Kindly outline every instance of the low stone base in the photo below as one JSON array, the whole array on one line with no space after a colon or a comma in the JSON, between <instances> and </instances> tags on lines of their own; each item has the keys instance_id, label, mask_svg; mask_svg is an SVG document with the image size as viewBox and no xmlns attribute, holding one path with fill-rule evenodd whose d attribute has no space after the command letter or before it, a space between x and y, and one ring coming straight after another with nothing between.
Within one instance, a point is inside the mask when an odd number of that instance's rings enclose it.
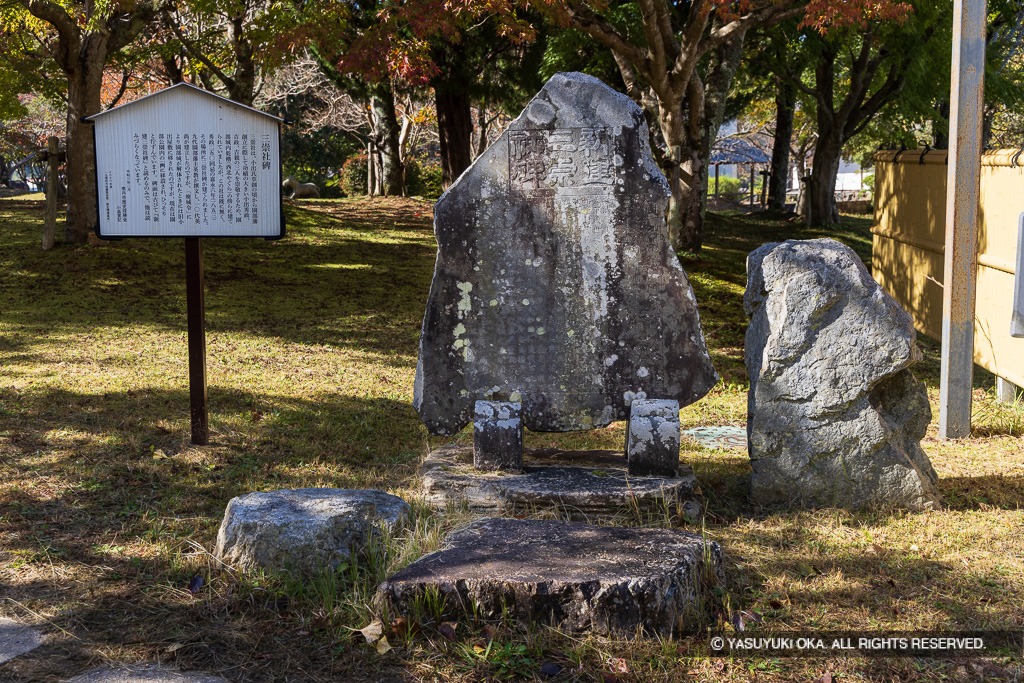
<instances>
[{"instance_id":1,"label":"low stone base","mask_svg":"<svg viewBox=\"0 0 1024 683\"><path fill-rule=\"evenodd\" d=\"M680 513L694 519L699 518L702 510L701 491L689 466L680 465L677 477L632 477L627 474L625 456L621 451L565 451L550 449L526 450L524 454L523 473L479 472L473 468L473 447L452 445L442 447L430 453L420 470L426 502L437 509L443 509L450 504L466 504L471 510L496 515L532 513L545 508L553 508L575 520L609 516L633 510L663 514L667 504L673 514Z\"/></svg>"},{"instance_id":2,"label":"low stone base","mask_svg":"<svg viewBox=\"0 0 1024 683\"><path fill-rule=\"evenodd\" d=\"M715 587L723 583L721 547L694 534L666 529L608 527L543 520L483 519L451 537L446 549L422 558L383 582L377 592L378 607L388 606L390 614L416 615L427 590L435 590L444 598L443 615L451 618L470 611L482 619L497 619L508 613L526 624L545 624L575 632L585 632L629 638L642 633L667 637L699 628Z\"/></svg>"}]
</instances>

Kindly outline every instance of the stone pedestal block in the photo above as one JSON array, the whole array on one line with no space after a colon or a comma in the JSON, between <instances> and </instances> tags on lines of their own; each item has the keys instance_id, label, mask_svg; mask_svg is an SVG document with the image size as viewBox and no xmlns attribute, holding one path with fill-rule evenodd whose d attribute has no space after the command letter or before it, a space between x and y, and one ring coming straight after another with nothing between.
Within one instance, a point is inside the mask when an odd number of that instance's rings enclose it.
<instances>
[{"instance_id":1,"label":"stone pedestal block","mask_svg":"<svg viewBox=\"0 0 1024 683\"><path fill-rule=\"evenodd\" d=\"M332 567L349 560L353 552L359 553L372 535L381 527L394 528L410 513L410 506L399 497L376 490L351 490L324 488L308 488L252 493L234 498L229 502L218 534L215 556L223 562L246 569L260 568L308 573L323 567Z\"/></svg>"},{"instance_id":2,"label":"stone pedestal block","mask_svg":"<svg viewBox=\"0 0 1024 683\"><path fill-rule=\"evenodd\" d=\"M482 401L475 402L474 429L474 468L483 471L522 471L523 437L522 404L518 402Z\"/></svg>"},{"instance_id":3,"label":"stone pedestal block","mask_svg":"<svg viewBox=\"0 0 1024 683\"><path fill-rule=\"evenodd\" d=\"M631 405L629 424L626 439L626 452L629 476L675 476L679 466L680 438L679 401L673 400L635 399Z\"/></svg>"},{"instance_id":4,"label":"stone pedestal block","mask_svg":"<svg viewBox=\"0 0 1024 683\"><path fill-rule=\"evenodd\" d=\"M549 625L563 630L633 638L640 632L668 637L701 628L701 613L710 606L714 590L724 584L721 547L698 535L670 529L611 527L543 520L481 519L450 538L445 549L420 559L381 583L377 593L378 607L388 606L390 614L410 613L428 591L440 596L443 615L457 618L471 608L476 616L491 620L508 615L525 623Z\"/></svg>"}]
</instances>

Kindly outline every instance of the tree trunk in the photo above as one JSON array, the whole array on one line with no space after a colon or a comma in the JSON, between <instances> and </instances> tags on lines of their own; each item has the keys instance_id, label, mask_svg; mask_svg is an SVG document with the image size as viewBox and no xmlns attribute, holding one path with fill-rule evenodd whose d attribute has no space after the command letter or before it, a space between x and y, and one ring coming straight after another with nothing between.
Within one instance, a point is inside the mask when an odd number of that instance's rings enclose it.
<instances>
[{"instance_id":1,"label":"tree trunk","mask_svg":"<svg viewBox=\"0 0 1024 683\"><path fill-rule=\"evenodd\" d=\"M377 148L381 158L380 181L382 194L386 196L403 196L405 192L405 170L402 162L400 141L401 129L396 116L393 90L388 82L383 82L372 87L370 93L370 103L373 110L374 129L373 134Z\"/></svg>"},{"instance_id":2,"label":"tree trunk","mask_svg":"<svg viewBox=\"0 0 1024 683\"><path fill-rule=\"evenodd\" d=\"M815 149L811 174L811 185L808 199L813 223L838 224L840 220L835 195L835 189L838 172L841 162L842 144L837 131L820 131L821 136Z\"/></svg>"},{"instance_id":3,"label":"tree trunk","mask_svg":"<svg viewBox=\"0 0 1024 683\"><path fill-rule=\"evenodd\" d=\"M438 126L440 152L442 160L443 184L445 188L451 185L471 163L471 148L472 120L469 96L463 89L439 83L435 86L435 102Z\"/></svg>"},{"instance_id":4,"label":"tree trunk","mask_svg":"<svg viewBox=\"0 0 1024 683\"><path fill-rule=\"evenodd\" d=\"M72 57L76 61L68 75L67 155L68 207L64 241L71 243L87 243L97 224L98 214L94 144L92 124L82 122L82 117L99 113L101 109L101 92L103 68L107 57L107 38L99 33L83 36L81 51Z\"/></svg>"},{"instance_id":5,"label":"tree trunk","mask_svg":"<svg viewBox=\"0 0 1024 683\"><path fill-rule=\"evenodd\" d=\"M255 96L255 67L252 46L244 32L245 26L243 17L232 17L229 21L229 38L235 59L235 70L227 83L230 99L251 107Z\"/></svg>"},{"instance_id":6,"label":"tree trunk","mask_svg":"<svg viewBox=\"0 0 1024 683\"><path fill-rule=\"evenodd\" d=\"M487 116L487 106L482 102L479 106L477 114L477 122L476 126L477 136L472 154L474 160L480 156L488 148L488 133L491 120Z\"/></svg>"},{"instance_id":7,"label":"tree trunk","mask_svg":"<svg viewBox=\"0 0 1024 683\"><path fill-rule=\"evenodd\" d=\"M45 200L46 204L43 234L41 244L42 250L47 251L53 248L55 242L59 180L58 175L58 160L59 142L57 137L49 136L47 143L47 175L45 189Z\"/></svg>"},{"instance_id":8,"label":"tree trunk","mask_svg":"<svg viewBox=\"0 0 1024 683\"><path fill-rule=\"evenodd\" d=\"M948 125L950 113L949 108L950 106L948 101L941 101L936 107L938 116L933 121L933 135L932 148L939 150L949 150Z\"/></svg>"},{"instance_id":9,"label":"tree trunk","mask_svg":"<svg viewBox=\"0 0 1024 683\"><path fill-rule=\"evenodd\" d=\"M679 157L681 162L668 177L673 196L667 218L670 238L675 249L695 253L702 248L710 153L725 115L726 100L741 57L744 37L739 36L710 52L710 59L704 82L694 73L681 111L687 112L687 120ZM666 135L666 123L672 124L664 114L660 117L663 134L667 142L672 132Z\"/></svg>"},{"instance_id":10,"label":"tree trunk","mask_svg":"<svg viewBox=\"0 0 1024 683\"><path fill-rule=\"evenodd\" d=\"M777 80L776 101L777 116L768 189L768 209L776 211L785 211L789 174L790 146L792 141L796 100L796 89L789 79L781 78Z\"/></svg>"}]
</instances>

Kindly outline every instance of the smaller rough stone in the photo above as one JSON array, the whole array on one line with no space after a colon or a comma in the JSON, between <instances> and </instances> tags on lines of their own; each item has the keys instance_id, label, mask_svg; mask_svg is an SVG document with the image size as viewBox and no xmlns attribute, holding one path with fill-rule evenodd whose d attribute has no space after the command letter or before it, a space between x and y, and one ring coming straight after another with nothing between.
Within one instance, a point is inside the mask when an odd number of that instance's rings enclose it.
<instances>
[{"instance_id":1,"label":"smaller rough stone","mask_svg":"<svg viewBox=\"0 0 1024 683\"><path fill-rule=\"evenodd\" d=\"M333 567L348 560L352 553L362 549L371 535L380 527L391 528L400 523L410 511L410 506L400 498L378 490L349 490L326 488L308 488L252 493L234 498L229 503L217 537L216 556L226 563L244 568L259 568L296 571L306 573L325 567Z\"/></svg>"},{"instance_id":2,"label":"smaller rough stone","mask_svg":"<svg viewBox=\"0 0 1024 683\"><path fill-rule=\"evenodd\" d=\"M745 344L745 357L750 379L748 402L749 451L752 469L751 497L756 503L857 508L875 504L893 504L911 508L927 508L939 506L938 477L920 444L932 416L925 386L913 376L910 369L921 357L911 316L873 279L861 259L849 247L830 239L770 243L749 254L744 308L750 318Z\"/></svg>"},{"instance_id":3,"label":"smaller rough stone","mask_svg":"<svg viewBox=\"0 0 1024 683\"><path fill-rule=\"evenodd\" d=\"M201 673L187 673L164 667L158 664L136 664L123 667L114 667L106 666L88 671L65 682L68 683L137 683L141 682L152 683L230 683L224 678Z\"/></svg>"},{"instance_id":4,"label":"smaller rough stone","mask_svg":"<svg viewBox=\"0 0 1024 683\"><path fill-rule=\"evenodd\" d=\"M631 404L629 424L626 440L626 450L628 466L628 473L632 476L675 476L679 465L680 439L679 402L675 400L635 399Z\"/></svg>"},{"instance_id":5,"label":"smaller rough stone","mask_svg":"<svg viewBox=\"0 0 1024 683\"><path fill-rule=\"evenodd\" d=\"M665 637L691 631L699 625L695 616L705 611L709 595L723 582L721 546L694 534L668 529L608 527L543 520L480 519L451 537L447 548L416 561L380 585L376 599L390 607L390 614L409 613L428 590L436 590L443 599L445 614L453 616L470 609L482 618L498 618L507 613L524 622L546 624L566 630L634 638L640 630Z\"/></svg>"},{"instance_id":6,"label":"smaller rough stone","mask_svg":"<svg viewBox=\"0 0 1024 683\"><path fill-rule=\"evenodd\" d=\"M523 439L522 402L481 401L475 402L474 431L474 468L483 471L520 471L522 467Z\"/></svg>"},{"instance_id":7,"label":"smaller rough stone","mask_svg":"<svg viewBox=\"0 0 1024 683\"><path fill-rule=\"evenodd\" d=\"M44 637L40 631L30 626L12 620L0 618L0 665L33 650L43 643Z\"/></svg>"}]
</instances>

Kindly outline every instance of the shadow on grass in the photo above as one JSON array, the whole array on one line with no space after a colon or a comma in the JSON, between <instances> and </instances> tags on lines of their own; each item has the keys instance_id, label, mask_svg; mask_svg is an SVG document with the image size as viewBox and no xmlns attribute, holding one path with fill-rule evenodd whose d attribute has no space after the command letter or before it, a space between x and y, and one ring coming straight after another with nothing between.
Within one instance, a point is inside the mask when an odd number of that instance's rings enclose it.
<instances>
[{"instance_id":1,"label":"shadow on grass","mask_svg":"<svg viewBox=\"0 0 1024 683\"><path fill-rule=\"evenodd\" d=\"M261 488L296 488L320 484L340 488L393 487L408 479L419 462L425 437L417 415L408 404L387 399L333 395L314 400L212 388L210 392L211 444L203 447L191 446L188 430L189 392L147 389L93 395L57 389L20 391L0 390L0 468L6 480L26 483L0 497L0 516L11 533L3 545L9 552L31 536L36 521L54 515L65 521L41 535L80 553L91 529L106 517L122 522L122 530L145 535L147 528L135 526L144 517L195 515L217 519L230 497ZM40 505L35 483L43 470L49 472L43 491L62 492Z\"/></svg>"},{"instance_id":2,"label":"shadow on grass","mask_svg":"<svg viewBox=\"0 0 1024 683\"><path fill-rule=\"evenodd\" d=\"M436 252L428 206L412 203L410 207L423 209L418 217L406 216L413 211L383 205L375 212L336 209L343 217L302 208L289 208L288 218L293 230L281 242L237 239L207 240L204 255L208 331L213 335L220 331L245 332L297 343L324 345L385 353L414 353ZM184 248L181 240L125 240L100 249L71 248L65 244L48 253L35 249L34 236L20 231L0 251L0 257L12 264L0 287L0 300L6 299L3 316L8 324L32 333L88 333L92 327L153 327L185 331ZM3 349L15 350L23 343L17 329L4 341Z\"/></svg>"}]
</instances>

